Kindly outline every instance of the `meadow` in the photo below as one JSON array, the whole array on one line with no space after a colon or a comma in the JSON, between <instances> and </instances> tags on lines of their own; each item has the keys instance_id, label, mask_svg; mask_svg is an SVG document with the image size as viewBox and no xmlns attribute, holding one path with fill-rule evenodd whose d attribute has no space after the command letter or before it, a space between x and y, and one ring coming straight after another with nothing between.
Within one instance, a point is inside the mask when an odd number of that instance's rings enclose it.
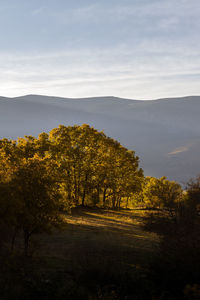
<instances>
[{"instance_id":1,"label":"meadow","mask_svg":"<svg viewBox=\"0 0 200 300\"><path fill-rule=\"evenodd\" d=\"M118 255L119 263L131 256L133 261L137 259L138 264L134 265L127 261L127 265L134 267L139 267L139 263L144 266L146 261L146 257L155 251L157 244L158 246L159 239L157 235L146 231L143 228L143 224L145 217L148 213L147 211L138 209L132 210L109 210L97 208L85 208L79 207L72 210L72 214L67 214L63 217L65 218L65 223L62 230L49 235L44 234L40 235L40 255L46 258L48 257L49 261L54 260L60 261L65 260L70 263L74 260L77 261L81 259L87 266L93 262L91 261L95 258L101 261L101 259L116 259L116 252Z\"/></svg>"},{"instance_id":2,"label":"meadow","mask_svg":"<svg viewBox=\"0 0 200 300\"><path fill-rule=\"evenodd\" d=\"M33 299L36 297L42 299L148 299L149 291L148 267L151 261L155 256L158 249L159 241L158 235L145 231L143 227L145 220L149 213L148 211L140 209L130 209L112 210L99 208L81 207L72 208L71 214L64 214L65 221L61 230L55 230L50 234L39 234L31 240L30 252L30 256L26 258L19 255L16 261L17 252L23 252L23 239L19 236L16 242L15 257L14 263L10 260L12 275L12 280L6 283L7 287L6 292L8 299L21 299L19 295L23 295L23 299Z\"/></svg>"}]
</instances>

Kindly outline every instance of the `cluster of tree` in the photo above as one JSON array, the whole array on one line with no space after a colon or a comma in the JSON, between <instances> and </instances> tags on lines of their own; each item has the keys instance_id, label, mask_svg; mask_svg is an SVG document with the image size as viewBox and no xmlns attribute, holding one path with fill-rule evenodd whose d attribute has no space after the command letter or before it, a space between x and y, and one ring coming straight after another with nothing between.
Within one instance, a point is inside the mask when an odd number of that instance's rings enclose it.
<instances>
[{"instance_id":1,"label":"cluster of tree","mask_svg":"<svg viewBox=\"0 0 200 300\"><path fill-rule=\"evenodd\" d=\"M153 211L146 219L145 228L149 231L156 232L160 238L160 242L158 250L154 258L149 267L152 282L153 292L159 299L200 299L199 273L200 267L200 221L199 217L200 213L200 177L189 181L184 190L177 182L167 180L166 177L157 178L151 177L144 178L140 192L134 195L134 201L141 205L152 209Z\"/></svg>"},{"instance_id":2,"label":"cluster of tree","mask_svg":"<svg viewBox=\"0 0 200 300\"><path fill-rule=\"evenodd\" d=\"M199 299L200 295L199 275L200 265L200 221L199 217L200 199L200 176L195 179L190 181L187 185L185 191L180 194L173 205L173 210L160 210L156 213L150 214L146 221L146 228L151 231L156 232L160 237L160 244L159 251L156 256L151 265L151 273L157 292L161 294L163 299Z\"/></svg>"},{"instance_id":3,"label":"cluster of tree","mask_svg":"<svg viewBox=\"0 0 200 300\"><path fill-rule=\"evenodd\" d=\"M141 182L143 179L143 172L139 167L139 159L133 151L128 150L118 142L106 136L103 132L99 132L87 125L69 127L60 126L50 132L49 137L50 146L49 151L51 156L58 164L59 171L63 176L63 188L66 194L68 201L76 205L80 204L85 205L85 203L98 204L102 202L104 206L120 207L122 197L129 197L141 188Z\"/></svg>"},{"instance_id":4,"label":"cluster of tree","mask_svg":"<svg viewBox=\"0 0 200 300\"><path fill-rule=\"evenodd\" d=\"M177 206L182 202L184 197L184 193L182 188L181 185L174 181L167 180L167 178L165 177L158 178L152 177L145 177L142 183L142 186L140 191L134 195L133 200L134 201L139 205L146 206L144 207L163 210L167 210L172 215L174 211Z\"/></svg>"},{"instance_id":5,"label":"cluster of tree","mask_svg":"<svg viewBox=\"0 0 200 300\"><path fill-rule=\"evenodd\" d=\"M91 203L94 205L101 203L105 206L120 207L122 197L129 197L141 188L141 183L143 179L143 173L139 166L139 159L133 151L128 150L122 146L116 141L106 136L103 132L99 132L87 125L69 127L61 126L52 130L49 134L43 133L36 138L31 136L27 136L20 138L16 141L5 139L0 140L0 222L1 234L5 234L5 230L12 232L7 235L12 237L12 245L14 245L15 237L18 232L23 232L24 240L24 250L26 255L28 250L29 240L32 234L50 230L51 228L62 224L61 211L77 205L83 205Z\"/></svg>"}]
</instances>

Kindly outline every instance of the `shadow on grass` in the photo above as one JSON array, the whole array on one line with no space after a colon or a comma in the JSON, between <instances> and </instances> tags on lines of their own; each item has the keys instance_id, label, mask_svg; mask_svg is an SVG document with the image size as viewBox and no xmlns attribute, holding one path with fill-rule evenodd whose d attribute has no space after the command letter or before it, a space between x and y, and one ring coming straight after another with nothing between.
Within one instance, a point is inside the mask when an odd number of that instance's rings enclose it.
<instances>
[{"instance_id":1,"label":"shadow on grass","mask_svg":"<svg viewBox=\"0 0 200 300\"><path fill-rule=\"evenodd\" d=\"M89 224L92 221L97 226L101 225L107 227L119 228L119 230L127 230L128 228L131 230L135 229L139 227L137 223L141 223L145 220L146 216L142 216L134 215L132 211L125 213L117 212L113 210L105 210L97 208L79 208L77 209L72 211L72 218L77 218L77 222L79 220L87 220Z\"/></svg>"},{"instance_id":2,"label":"shadow on grass","mask_svg":"<svg viewBox=\"0 0 200 300\"><path fill-rule=\"evenodd\" d=\"M151 299L151 283L148 278L148 265L155 253L153 247L155 243L151 236L144 232L139 224L134 224L134 219L139 220L132 213L123 211L121 216L121 211L111 211L99 209L79 208L66 217L66 221L71 221L71 223L67 223L61 232L55 231L50 235L42 234L38 236L40 246L35 256L26 261L19 257L14 258L4 265L7 275L0 278L0 288L3 292L2 300L19 299L86 299L90 300L139 299ZM99 226L102 222L105 226ZM131 221L129 223L126 218Z\"/></svg>"}]
</instances>

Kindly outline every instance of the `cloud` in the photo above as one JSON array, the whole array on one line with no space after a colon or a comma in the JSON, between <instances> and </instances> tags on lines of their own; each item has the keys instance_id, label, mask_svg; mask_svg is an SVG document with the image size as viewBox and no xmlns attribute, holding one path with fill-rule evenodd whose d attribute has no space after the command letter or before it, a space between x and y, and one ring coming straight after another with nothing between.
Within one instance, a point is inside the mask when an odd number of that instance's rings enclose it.
<instances>
[{"instance_id":1,"label":"cloud","mask_svg":"<svg viewBox=\"0 0 200 300\"><path fill-rule=\"evenodd\" d=\"M200 4L198 0L187 1L183 0L166 0L162 1L158 0L144 1L131 1L133 0L124 2L118 1L109 1L94 2L84 6L79 5L75 7L63 9L59 9L59 6L53 13L52 11L52 16L58 17L69 17L71 22L72 18L75 21L80 21L88 19L88 21L94 21L98 19L106 19L110 18L117 20L127 19L129 17L143 18L154 17L164 17L169 16L174 17L174 16L183 18L192 17L199 17Z\"/></svg>"},{"instance_id":2,"label":"cloud","mask_svg":"<svg viewBox=\"0 0 200 300\"><path fill-rule=\"evenodd\" d=\"M174 155L188 151L190 147L188 146L184 146L177 148L171 152L167 154L170 155L168 156Z\"/></svg>"},{"instance_id":3,"label":"cloud","mask_svg":"<svg viewBox=\"0 0 200 300\"><path fill-rule=\"evenodd\" d=\"M124 1L115 0L107 1L85 1L84 4L78 0L72 4L67 4L62 0L60 5L55 5L55 1L50 1L48 5L42 7L38 0L33 4L26 5L26 9L22 12L18 9L17 13L28 16L25 20L27 24L23 24L23 18L17 17L16 22L20 19L21 25L13 36L10 43L5 31L3 35L2 45L9 44L8 48L4 47L5 51L0 53L0 95L14 96L25 93L47 93L69 97L90 96L106 94L132 98L147 99L194 94L200 94L199 80L200 74L200 42L199 38L200 24L200 2L196 0L189 1L183 0L168 0L160 1L156 0ZM33 16L28 23L30 14ZM6 17L5 23L10 18ZM40 33L45 31L45 35Z\"/></svg>"},{"instance_id":4,"label":"cloud","mask_svg":"<svg viewBox=\"0 0 200 300\"><path fill-rule=\"evenodd\" d=\"M184 53L179 54L180 48L170 49L166 48L166 56L159 55L159 50L153 47L148 53L142 53L143 45L134 50L128 49L122 45L117 48L112 48L103 50L97 49L93 50L81 49L74 51L66 51L35 54L0 54L0 66L1 70L0 77L0 95L13 96L25 93L44 93L64 96L69 97L80 97L102 95L112 95L131 98L147 99L173 96L177 96L200 93L199 84L199 80L200 58L194 50L193 56L189 56L190 52L188 48Z\"/></svg>"}]
</instances>

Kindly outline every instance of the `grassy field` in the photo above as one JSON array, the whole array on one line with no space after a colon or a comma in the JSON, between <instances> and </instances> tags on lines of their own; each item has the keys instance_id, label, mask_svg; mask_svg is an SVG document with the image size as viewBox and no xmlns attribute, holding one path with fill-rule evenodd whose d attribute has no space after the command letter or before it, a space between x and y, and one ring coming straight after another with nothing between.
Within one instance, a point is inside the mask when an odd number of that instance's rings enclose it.
<instances>
[{"instance_id":1,"label":"grassy field","mask_svg":"<svg viewBox=\"0 0 200 300\"><path fill-rule=\"evenodd\" d=\"M40 255L49 259L49 260L54 259L60 260L64 259L68 261L77 260L81 255L81 259L91 259L99 254L104 255L110 255L114 256L118 254L126 256L128 252L132 256L137 256L138 262L145 263L146 257L156 250L159 240L158 236L155 234L147 232L143 229L143 222L148 212L141 210L123 210L119 211L90 208L77 208L71 212L72 214L64 216L66 223L62 231L56 231L50 235L41 235L40 240L39 248Z\"/></svg>"},{"instance_id":2,"label":"grassy field","mask_svg":"<svg viewBox=\"0 0 200 300\"><path fill-rule=\"evenodd\" d=\"M104 299L151 299L147 292L152 289L149 286L149 264L156 253L159 243L159 237L152 233L146 232L143 228L144 221L148 213L147 211L139 210L106 210L98 208L76 208L69 214L63 215L66 222L62 230L55 230L51 235L45 234L37 235L32 242L33 259L22 261L14 267L16 274L12 279L11 286L15 280L16 291L24 295L22 299L87 299L91 300ZM14 289L9 299L16 299L16 292ZM20 280L18 271L21 268L22 277ZM12 290L8 287L9 292Z\"/></svg>"},{"instance_id":3,"label":"grassy field","mask_svg":"<svg viewBox=\"0 0 200 300\"><path fill-rule=\"evenodd\" d=\"M123 296L135 289L136 294L140 294L136 289L144 289L146 273L150 262L153 256L155 257L159 242L159 237L155 234L147 232L143 229L143 224L148 212L141 210L121 210L119 211L90 208L77 208L73 210L71 215L64 215L66 223L62 231L56 231L50 235L44 234L40 236L39 243L36 247L36 255L40 262L40 268L44 265L44 274L47 274L47 268L50 274L56 274L56 280L60 281L64 280L67 285L79 290L77 298L87 299L86 295L93 295L90 299L123 299ZM117 296L122 293L121 298ZM114 296L109 295L114 292ZM143 295L140 299L144 299ZM74 293L72 298L75 298Z\"/></svg>"},{"instance_id":4,"label":"grassy field","mask_svg":"<svg viewBox=\"0 0 200 300\"><path fill-rule=\"evenodd\" d=\"M124 210L108 210L97 208L88 208L78 207L73 209L71 214L64 214L63 217L65 221L62 230L55 230L50 234L39 234L32 237L29 257L23 256L23 239L19 235L13 254L6 256L4 261L0 261L1 270L0 275L0 300L33 300L37 299L48 300L78 299L89 300L141 300L145 299L156 300L199 299L200 291L198 283L198 257L198 248L192 247L186 243L180 244L184 236L181 232L181 240L177 243L177 235L164 239L155 234L146 230L149 218L150 211L138 209ZM196 241L196 237L189 239L189 243ZM185 286L188 290L186 298ZM195 295L190 297L191 292Z\"/></svg>"}]
</instances>

